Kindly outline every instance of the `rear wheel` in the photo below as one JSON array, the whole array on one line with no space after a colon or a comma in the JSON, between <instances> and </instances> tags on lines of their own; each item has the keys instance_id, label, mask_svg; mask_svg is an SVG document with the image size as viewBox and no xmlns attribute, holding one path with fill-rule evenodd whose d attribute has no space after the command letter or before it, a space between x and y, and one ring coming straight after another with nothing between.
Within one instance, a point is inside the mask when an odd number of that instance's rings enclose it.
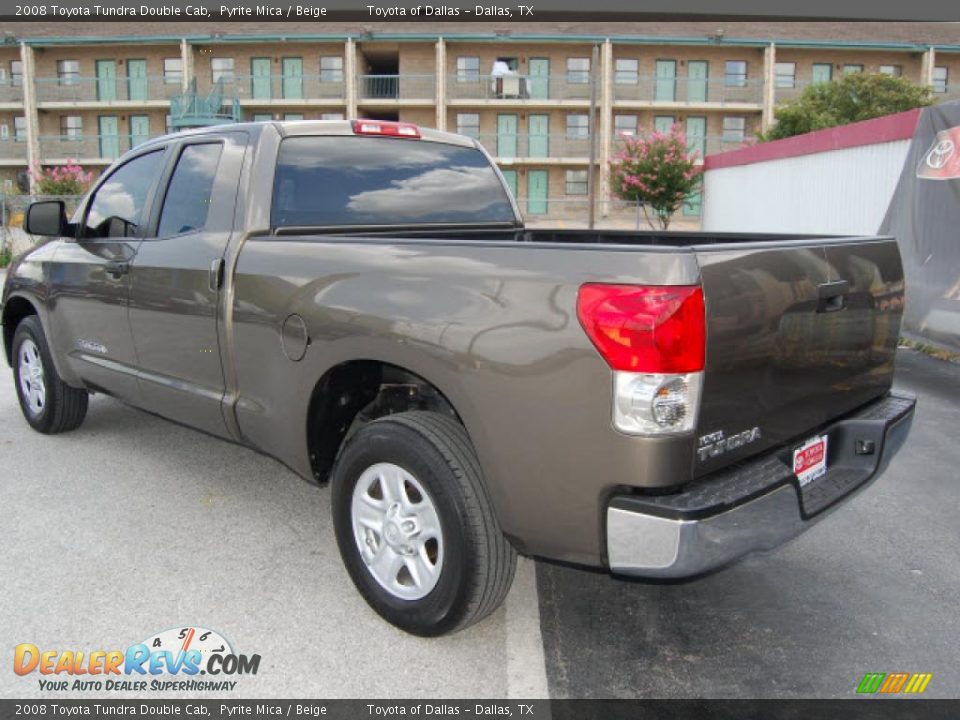
<instances>
[{"instance_id":1,"label":"rear wheel","mask_svg":"<svg viewBox=\"0 0 960 720\"><path fill-rule=\"evenodd\" d=\"M22 412L26 420L35 430L47 434L53 434L74 430L84 421L88 404L88 394L86 390L70 387L60 379L53 364L41 324L36 316L28 316L19 323L15 332L13 343L13 368L15 384Z\"/></svg>"},{"instance_id":2,"label":"rear wheel","mask_svg":"<svg viewBox=\"0 0 960 720\"><path fill-rule=\"evenodd\" d=\"M403 630L419 635L432 636L457 631L487 616L502 603L513 580L517 555L500 530L482 482L479 465L463 427L447 416L420 411L397 414L371 422L356 432L338 460L332 476L332 504L337 541L345 565L361 595L382 617Z\"/></svg>"}]
</instances>

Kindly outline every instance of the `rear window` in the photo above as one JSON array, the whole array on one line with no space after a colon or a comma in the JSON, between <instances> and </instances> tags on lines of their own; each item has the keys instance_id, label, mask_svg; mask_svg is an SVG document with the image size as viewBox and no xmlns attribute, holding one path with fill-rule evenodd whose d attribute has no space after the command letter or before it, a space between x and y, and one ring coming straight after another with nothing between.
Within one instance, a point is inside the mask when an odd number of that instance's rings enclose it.
<instances>
[{"instance_id":1,"label":"rear window","mask_svg":"<svg viewBox=\"0 0 960 720\"><path fill-rule=\"evenodd\" d=\"M513 223L515 218L508 196L485 155L476 149L424 141L352 136L310 136L289 138L281 142L275 179L271 222L274 227L375 225Z\"/></svg>"}]
</instances>

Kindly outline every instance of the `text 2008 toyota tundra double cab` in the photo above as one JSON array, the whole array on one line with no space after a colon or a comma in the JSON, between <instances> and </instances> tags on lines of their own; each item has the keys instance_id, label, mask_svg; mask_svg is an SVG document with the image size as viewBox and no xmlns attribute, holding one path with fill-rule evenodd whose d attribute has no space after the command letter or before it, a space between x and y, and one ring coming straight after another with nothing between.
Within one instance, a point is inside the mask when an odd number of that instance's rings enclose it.
<instances>
[{"instance_id":1,"label":"text 2008 toyota tundra double cab","mask_svg":"<svg viewBox=\"0 0 960 720\"><path fill-rule=\"evenodd\" d=\"M403 124L368 120L226 125L159 138L135 148L106 172L68 223L58 202L38 202L29 208L25 229L50 238L14 263L6 280L2 318L5 344L24 417L43 434L77 429L85 417L89 392L99 392L276 457L304 477L331 484L334 527L342 559L364 599L387 620L412 633L433 636L462 628L493 612L510 589L517 552L649 578L691 578L796 536L882 471L908 434L915 400L890 392L905 288L897 244L891 239L525 229L504 180L475 140Z\"/></svg>"}]
</instances>

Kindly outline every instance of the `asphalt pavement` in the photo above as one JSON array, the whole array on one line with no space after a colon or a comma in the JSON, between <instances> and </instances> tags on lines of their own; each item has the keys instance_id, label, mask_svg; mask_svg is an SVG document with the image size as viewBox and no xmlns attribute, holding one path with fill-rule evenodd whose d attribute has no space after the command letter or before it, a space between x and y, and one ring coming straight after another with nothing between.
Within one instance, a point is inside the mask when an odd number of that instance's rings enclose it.
<instances>
[{"instance_id":1,"label":"asphalt pavement","mask_svg":"<svg viewBox=\"0 0 960 720\"><path fill-rule=\"evenodd\" d=\"M933 672L927 696L960 696L960 616L956 608L960 581L960 433L960 367L904 351L897 384L921 396L911 439L893 466L873 487L808 533L781 549L751 558L712 577L680 585L645 584L543 562L523 561L507 604L483 623L451 637L429 640L409 637L381 621L360 599L341 565L330 523L329 490L308 484L269 458L96 396L84 426L72 433L49 438L31 431L20 415L8 370L0 383L0 587L0 697L57 696L40 690L36 674L21 678L10 671L12 647L21 642L58 650L121 649L165 629L193 625L220 631L239 653L262 655L259 671L222 696L249 697L585 697L850 697L864 672Z\"/></svg>"}]
</instances>

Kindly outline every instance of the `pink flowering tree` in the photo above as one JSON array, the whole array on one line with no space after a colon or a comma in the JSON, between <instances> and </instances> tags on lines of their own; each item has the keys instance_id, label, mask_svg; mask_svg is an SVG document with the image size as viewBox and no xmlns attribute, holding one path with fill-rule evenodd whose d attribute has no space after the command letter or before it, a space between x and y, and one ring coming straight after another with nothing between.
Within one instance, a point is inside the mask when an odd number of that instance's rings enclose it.
<instances>
[{"instance_id":1,"label":"pink flowering tree","mask_svg":"<svg viewBox=\"0 0 960 720\"><path fill-rule=\"evenodd\" d=\"M31 173L38 194L58 196L81 195L85 193L93 179L93 173L84 171L82 167L78 165L72 160L68 160L67 164L44 169L32 168Z\"/></svg>"},{"instance_id":2,"label":"pink flowering tree","mask_svg":"<svg viewBox=\"0 0 960 720\"><path fill-rule=\"evenodd\" d=\"M611 162L611 178L613 191L618 198L637 203L642 208L650 228L667 230L672 217L686 201L699 191L702 169L696 164L700 153L688 151L686 138L679 126L674 124L668 133L654 132L648 138L623 136L623 150L616 154Z\"/></svg>"}]
</instances>

